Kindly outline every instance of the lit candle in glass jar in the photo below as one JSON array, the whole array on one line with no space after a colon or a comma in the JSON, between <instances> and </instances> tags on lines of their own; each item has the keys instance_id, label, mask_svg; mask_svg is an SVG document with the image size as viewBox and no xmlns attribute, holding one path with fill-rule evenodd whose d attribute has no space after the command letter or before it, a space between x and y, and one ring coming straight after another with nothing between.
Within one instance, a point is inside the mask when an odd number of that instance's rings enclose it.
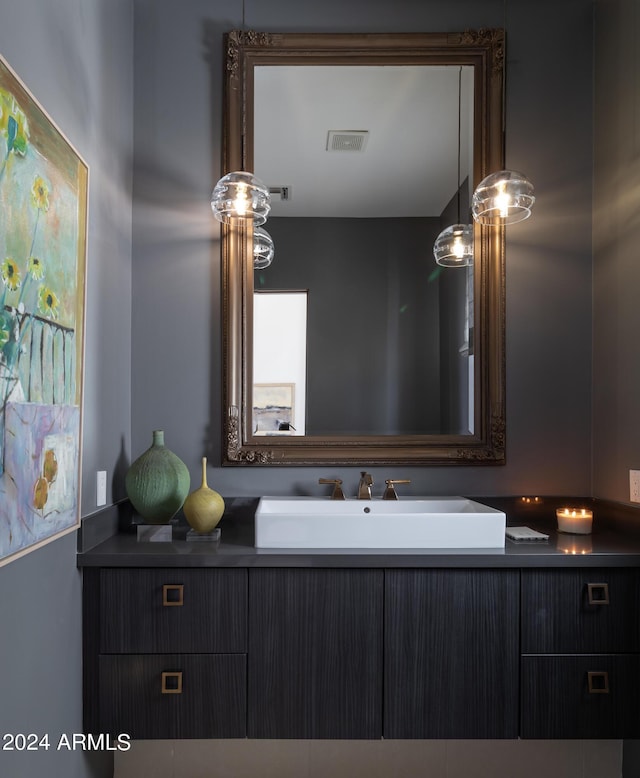
<instances>
[{"instance_id":1,"label":"lit candle in glass jar","mask_svg":"<svg viewBox=\"0 0 640 778\"><path fill-rule=\"evenodd\" d=\"M556 513L559 531L574 534L590 534L592 530L593 513L590 509L582 508L576 508L566 507L568 508L557 509Z\"/></svg>"}]
</instances>

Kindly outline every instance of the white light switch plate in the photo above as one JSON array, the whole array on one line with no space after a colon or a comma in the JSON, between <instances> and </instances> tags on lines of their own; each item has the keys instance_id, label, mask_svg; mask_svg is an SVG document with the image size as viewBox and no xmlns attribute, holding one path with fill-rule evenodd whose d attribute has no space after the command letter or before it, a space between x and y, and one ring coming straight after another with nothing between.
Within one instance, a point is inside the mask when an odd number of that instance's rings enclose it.
<instances>
[{"instance_id":1,"label":"white light switch plate","mask_svg":"<svg viewBox=\"0 0 640 778\"><path fill-rule=\"evenodd\" d=\"M107 471L97 471L96 494L96 505L99 507L106 505L107 499L106 500L107 482Z\"/></svg>"},{"instance_id":2,"label":"white light switch plate","mask_svg":"<svg viewBox=\"0 0 640 778\"><path fill-rule=\"evenodd\" d=\"M630 502L640 503L640 470L629 470L630 482Z\"/></svg>"}]
</instances>

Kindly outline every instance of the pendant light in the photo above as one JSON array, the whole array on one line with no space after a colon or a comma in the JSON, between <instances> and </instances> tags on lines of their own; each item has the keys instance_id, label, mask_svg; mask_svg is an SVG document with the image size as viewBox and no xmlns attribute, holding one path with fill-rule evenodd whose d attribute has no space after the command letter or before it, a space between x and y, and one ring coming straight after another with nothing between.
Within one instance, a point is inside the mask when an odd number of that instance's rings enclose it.
<instances>
[{"instance_id":1,"label":"pendant light","mask_svg":"<svg viewBox=\"0 0 640 778\"><path fill-rule=\"evenodd\" d=\"M260 227L254 228L254 242L253 246L254 268L256 270L267 268L273 261L275 249L273 240L267 231Z\"/></svg>"},{"instance_id":2,"label":"pendant light","mask_svg":"<svg viewBox=\"0 0 640 778\"><path fill-rule=\"evenodd\" d=\"M446 267L465 267L473 263L473 254L474 234L472 225L455 224L448 227L440 233L434 245L434 255L437 264Z\"/></svg>"},{"instance_id":3,"label":"pendant light","mask_svg":"<svg viewBox=\"0 0 640 778\"><path fill-rule=\"evenodd\" d=\"M217 183L212 193L211 206L215 218L220 222L229 223L232 218L241 218L252 219L256 227L266 222L271 206L271 200L269 191L266 185L250 172L236 171L223 176Z\"/></svg>"},{"instance_id":4,"label":"pendant light","mask_svg":"<svg viewBox=\"0 0 640 778\"><path fill-rule=\"evenodd\" d=\"M492 174L482 180L474 192L472 200L472 211L474 220L483 225L508 225L527 219L531 214L531 210L535 200L533 186L526 176L516 171L503 170Z\"/></svg>"},{"instance_id":5,"label":"pendant light","mask_svg":"<svg viewBox=\"0 0 640 778\"><path fill-rule=\"evenodd\" d=\"M433 250L436 263L444 267L465 267L473 263L474 237L473 224L461 224L460 194L461 184L460 180L461 136L461 84L462 70L460 66L458 77L458 138L457 161L457 223L446 228L439 234L435 242Z\"/></svg>"},{"instance_id":6,"label":"pendant light","mask_svg":"<svg viewBox=\"0 0 640 778\"><path fill-rule=\"evenodd\" d=\"M485 177L476 188L472 197L472 214L475 222L487 226L501 226L513 224L526 219L530 216L535 199L533 186L526 176L516 171L508 170L500 170ZM502 70L502 97L503 129L506 121L506 68ZM506 35L507 25L507 0L503 0L503 7L504 19L503 28Z\"/></svg>"},{"instance_id":7,"label":"pendant light","mask_svg":"<svg viewBox=\"0 0 640 778\"><path fill-rule=\"evenodd\" d=\"M267 186L251 172L241 171L229 172L219 180L213 190L211 200L211 206L214 216L218 221L228 224L233 219L251 219L256 227L266 222L271 206L271 197ZM246 31L245 14L245 0L242 1L242 29Z\"/></svg>"}]
</instances>

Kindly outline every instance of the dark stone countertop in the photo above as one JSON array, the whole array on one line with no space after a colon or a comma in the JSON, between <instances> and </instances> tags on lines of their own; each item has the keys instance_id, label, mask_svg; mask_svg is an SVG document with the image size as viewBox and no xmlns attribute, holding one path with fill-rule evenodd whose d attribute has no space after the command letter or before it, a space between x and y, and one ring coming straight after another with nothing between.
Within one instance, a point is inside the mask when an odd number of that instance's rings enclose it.
<instances>
[{"instance_id":1,"label":"dark stone countertop","mask_svg":"<svg viewBox=\"0 0 640 778\"><path fill-rule=\"evenodd\" d=\"M490 549L256 549L254 543L254 514L258 499L244 498L225 498L227 508L220 524L221 538L220 543L190 542L185 539L189 528L182 517L173 523L173 542L138 542L134 517L130 509L117 506L119 513L117 532L103 540L93 524L99 521L99 513L84 520L81 547L77 559L79 567L250 567L363 568L437 568L618 567L640 567L640 510L626 505L590 499L570 497L543 497L535 505L516 497L472 497L506 512L508 526L527 526L549 535L549 541L514 542L507 538L504 548ZM556 532L555 508L577 504L590 506L594 513L594 526L592 535L568 535Z\"/></svg>"}]
</instances>

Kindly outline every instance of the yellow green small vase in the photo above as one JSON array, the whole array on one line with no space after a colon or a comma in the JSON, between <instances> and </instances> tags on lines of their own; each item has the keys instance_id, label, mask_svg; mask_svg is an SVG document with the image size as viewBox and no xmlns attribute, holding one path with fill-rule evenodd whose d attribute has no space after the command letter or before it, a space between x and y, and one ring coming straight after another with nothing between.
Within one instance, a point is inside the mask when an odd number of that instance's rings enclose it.
<instances>
[{"instance_id":1,"label":"yellow green small vase","mask_svg":"<svg viewBox=\"0 0 640 778\"><path fill-rule=\"evenodd\" d=\"M208 487L206 476L207 458L202 457L202 483L200 487L188 495L183 506L183 512L188 523L197 533L208 533L215 529L222 517L225 507L224 501L221 495Z\"/></svg>"}]
</instances>

